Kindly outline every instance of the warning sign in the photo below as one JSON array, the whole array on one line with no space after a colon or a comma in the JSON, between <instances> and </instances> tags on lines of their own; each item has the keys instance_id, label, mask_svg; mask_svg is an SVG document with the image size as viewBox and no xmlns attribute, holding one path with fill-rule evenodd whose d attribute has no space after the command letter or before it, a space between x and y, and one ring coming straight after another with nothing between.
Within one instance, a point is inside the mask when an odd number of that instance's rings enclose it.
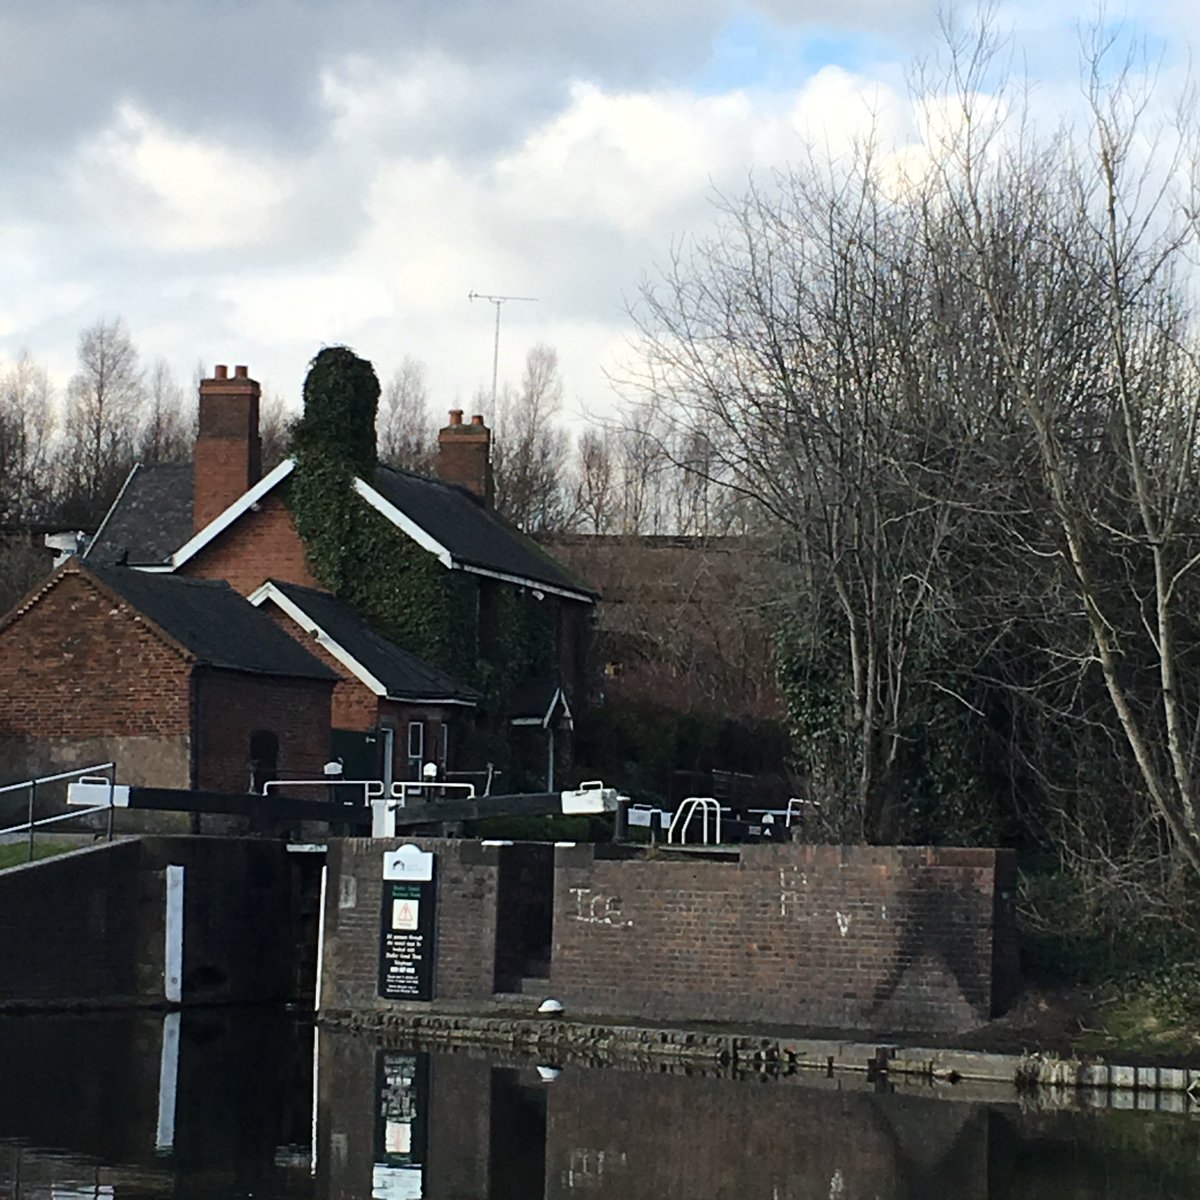
<instances>
[{"instance_id":1,"label":"warning sign","mask_svg":"<svg viewBox=\"0 0 1200 1200\"><path fill-rule=\"evenodd\" d=\"M419 901L414 899L393 899L392 928L396 930L403 930L414 931L418 929Z\"/></svg>"},{"instance_id":2,"label":"warning sign","mask_svg":"<svg viewBox=\"0 0 1200 1200\"><path fill-rule=\"evenodd\" d=\"M427 1001L433 998L436 891L432 854L422 854L421 871L394 871L400 878L385 878L383 882L379 976L379 994L386 999Z\"/></svg>"}]
</instances>

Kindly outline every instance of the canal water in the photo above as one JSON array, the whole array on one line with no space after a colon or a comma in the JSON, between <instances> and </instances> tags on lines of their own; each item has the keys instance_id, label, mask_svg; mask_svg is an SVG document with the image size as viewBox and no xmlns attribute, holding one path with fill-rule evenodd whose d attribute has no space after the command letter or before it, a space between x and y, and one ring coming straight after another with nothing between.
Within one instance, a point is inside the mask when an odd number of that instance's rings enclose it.
<instances>
[{"instance_id":1,"label":"canal water","mask_svg":"<svg viewBox=\"0 0 1200 1200\"><path fill-rule=\"evenodd\" d=\"M307 1020L284 1012L208 1011L174 1016L0 1018L0 1199L69 1200L86 1197L319 1198L326 1200L531 1200L572 1197L597 1200L1070 1200L1087 1197L1133 1200L1200 1196L1200 1118L1165 1112L1075 1109L957 1085L887 1087L857 1077L750 1080L550 1063L381 1046L369 1037L315 1031Z\"/></svg>"}]
</instances>

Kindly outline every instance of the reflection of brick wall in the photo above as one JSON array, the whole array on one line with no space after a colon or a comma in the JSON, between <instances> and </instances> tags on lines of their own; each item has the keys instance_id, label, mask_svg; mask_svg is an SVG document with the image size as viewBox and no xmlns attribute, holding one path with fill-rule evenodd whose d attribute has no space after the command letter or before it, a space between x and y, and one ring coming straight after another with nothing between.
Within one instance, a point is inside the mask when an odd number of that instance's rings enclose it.
<instances>
[{"instance_id":1,"label":"reflection of brick wall","mask_svg":"<svg viewBox=\"0 0 1200 1200\"><path fill-rule=\"evenodd\" d=\"M782 845L744 847L734 861L595 858L592 846L559 850L551 992L577 1011L668 1019L735 1019L882 1032L962 1030L987 1019L1006 997L993 994L993 914L998 871L1007 872L1011 855L998 851Z\"/></svg>"},{"instance_id":2,"label":"reflection of brick wall","mask_svg":"<svg viewBox=\"0 0 1200 1200\"><path fill-rule=\"evenodd\" d=\"M586 1195L591 1200L660 1200L664 1197L740 1197L746 1200L854 1200L861 1197L948 1195L967 1200L987 1198L987 1116L970 1105L845 1089L844 1081L778 1081L765 1086L752 1082L568 1068L548 1091L545 1198Z\"/></svg>"},{"instance_id":3,"label":"reflection of brick wall","mask_svg":"<svg viewBox=\"0 0 1200 1200\"><path fill-rule=\"evenodd\" d=\"M500 847L486 847L477 842L403 838L390 841L346 838L330 841L328 853L329 878L325 911L325 951L321 1008L328 1010L362 1010L392 1007L377 995L381 931L382 867L384 851L412 842L435 852L438 904L434 994L437 999L490 998L493 986Z\"/></svg>"}]
</instances>

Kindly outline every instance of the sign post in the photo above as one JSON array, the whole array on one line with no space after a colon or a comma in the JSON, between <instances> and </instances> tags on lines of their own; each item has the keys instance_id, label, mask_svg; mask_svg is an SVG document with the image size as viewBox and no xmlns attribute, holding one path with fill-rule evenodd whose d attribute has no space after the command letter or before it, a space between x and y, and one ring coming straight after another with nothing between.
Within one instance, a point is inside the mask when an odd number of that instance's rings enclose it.
<instances>
[{"instance_id":1,"label":"sign post","mask_svg":"<svg viewBox=\"0 0 1200 1200\"><path fill-rule=\"evenodd\" d=\"M433 999L435 937L436 933L436 888L434 855L410 844L383 854L383 873L379 983L379 995L385 999L427 1001Z\"/></svg>"}]
</instances>

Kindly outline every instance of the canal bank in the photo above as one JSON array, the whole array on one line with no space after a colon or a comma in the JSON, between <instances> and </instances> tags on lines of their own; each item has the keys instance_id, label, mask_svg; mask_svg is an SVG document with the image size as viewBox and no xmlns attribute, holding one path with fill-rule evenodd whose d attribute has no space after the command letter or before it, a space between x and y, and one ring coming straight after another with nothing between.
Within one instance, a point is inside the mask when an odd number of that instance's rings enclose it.
<instances>
[{"instance_id":1,"label":"canal bank","mask_svg":"<svg viewBox=\"0 0 1200 1200\"><path fill-rule=\"evenodd\" d=\"M1177 1112L1200 1111L1200 1068L1117 1064L1038 1054L1001 1054L948 1046L932 1047L869 1039L819 1038L746 1027L610 1023L583 1015L569 1019L512 1012L485 1015L465 1012L424 1012L407 1009L383 1013L328 1012L321 1016L322 1026L398 1040L532 1055L549 1062L574 1061L595 1064L628 1064L659 1068L669 1064L721 1070L732 1075L780 1075L804 1072L861 1074L871 1078L920 1079L954 1088L960 1081L1009 1086L1027 1094L1044 1090L1076 1093L1081 1105Z\"/></svg>"}]
</instances>

